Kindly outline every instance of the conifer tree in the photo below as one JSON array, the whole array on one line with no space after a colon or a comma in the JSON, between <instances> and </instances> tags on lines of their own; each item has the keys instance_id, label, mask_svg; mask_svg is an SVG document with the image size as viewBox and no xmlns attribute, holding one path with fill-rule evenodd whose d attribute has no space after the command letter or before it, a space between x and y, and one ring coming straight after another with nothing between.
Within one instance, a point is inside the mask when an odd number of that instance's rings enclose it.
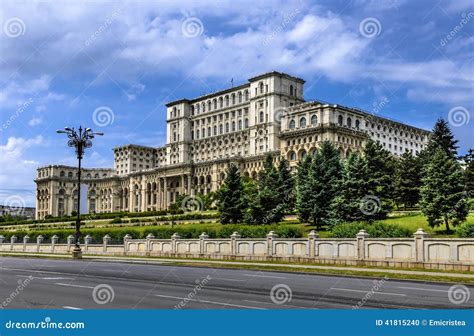
<instances>
[{"instance_id":1,"label":"conifer tree","mask_svg":"<svg viewBox=\"0 0 474 336\"><path fill-rule=\"evenodd\" d=\"M307 222L310 220L312 205L311 207L311 202L312 192L310 182L310 169L312 165L313 156L308 155L302 160L298 163L296 177L296 210L298 214L299 218L301 222Z\"/></svg>"},{"instance_id":2,"label":"conifer tree","mask_svg":"<svg viewBox=\"0 0 474 336\"><path fill-rule=\"evenodd\" d=\"M219 207L220 220L222 224L233 223L237 223L242 222L245 209L243 184L241 178L238 168L235 164L231 163L227 170L226 178L218 193Z\"/></svg>"},{"instance_id":3,"label":"conifer tree","mask_svg":"<svg viewBox=\"0 0 474 336\"><path fill-rule=\"evenodd\" d=\"M421 197L420 204L423 214L427 216L428 222L431 227L435 227L444 224L447 232L450 232L450 223L454 226L462 222L466 219L468 212L465 196L464 189L465 188L463 171L458 162L449 155L442 148L438 148L425 167L424 175L422 179L422 186L420 192Z\"/></svg>"},{"instance_id":4,"label":"conifer tree","mask_svg":"<svg viewBox=\"0 0 474 336\"><path fill-rule=\"evenodd\" d=\"M368 169L366 159L359 154L353 152L344 163L342 181L339 188L339 193L334 199L331 205L331 224L337 224L345 222L349 222L367 220L372 220L371 215L361 211L361 203L369 192L368 183L366 180L368 173Z\"/></svg>"},{"instance_id":5,"label":"conifer tree","mask_svg":"<svg viewBox=\"0 0 474 336\"><path fill-rule=\"evenodd\" d=\"M367 162L367 175L366 179L368 184L368 189L369 193L367 196L370 201L376 200L377 203L376 207L377 211L373 212L372 215L374 219L380 219L385 218L392 208L394 188L395 160L391 153L383 148L379 143L369 140L364 149L364 155Z\"/></svg>"},{"instance_id":6,"label":"conifer tree","mask_svg":"<svg viewBox=\"0 0 474 336\"><path fill-rule=\"evenodd\" d=\"M285 213L293 210L295 201L294 178L291 173L287 159L281 158L278 167L278 181L276 189L278 195L279 207L284 214Z\"/></svg>"},{"instance_id":7,"label":"conifer tree","mask_svg":"<svg viewBox=\"0 0 474 336\"><path fill-rule=\"evenodd\" d=\"M457 157L457 151L458 147L457 145L458 141L454 139L454 136L451 131L448 124L444 119L440 118L436 122L431 135L426 149L423 154L426 160L430 160L425 156L433 156L439 147L450 157L454 159Z\"/></svg>"},{"instance_id":8,"label":"conifer tree","mask_svg":"<svg viewBox=\"0 0 474 336\"><path fill-rule=\"evenodd\" d=\"M421 184L421 174L423 167L422 163L419 157L415 157L409 152L405 152L401 157L396 164L395 185L395 199L398 204L403 204L406 209L407 206L411 207L417 204L419 200L419 195Z\"/></svg>"}]
</instances>

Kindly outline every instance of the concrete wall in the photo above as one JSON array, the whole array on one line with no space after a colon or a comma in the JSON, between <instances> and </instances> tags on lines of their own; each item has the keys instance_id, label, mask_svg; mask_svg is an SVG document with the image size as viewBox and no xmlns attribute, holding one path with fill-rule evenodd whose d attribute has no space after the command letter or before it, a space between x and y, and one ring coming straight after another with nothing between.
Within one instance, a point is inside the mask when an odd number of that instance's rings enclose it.
<instances>
[{"instance_id":1,"label":"concrete wall","mask_svg":"<svg viewBox=\"0 0 474 336\"><path fill-rule=\"evenodd\" d=\"M171 239L155 239L151 234L145 239L133 239L127 235L123 244L111 245L109 236L103 237L103 244L92 244L89 236L84 237L85 242L82 247L84 255L116 255L197 258L268 261L301 262L398 267L418 267L438 269L474 271L474 239L429 238L423 230L419 229L412 238L399 238L373 239L362 229L354 239L321 239L313 230L307 238L291 239L281 239L271 231L266 238L252 239L243 238L236 232L226 239L210 239L205 232L197 239L181 239L178 234L174 234ZM73 248L73 236L68 237L68 244L59 244L57 237L53 237L51 243L43 244L40 236L35 244L30 242L28 235L19 242L17 237L12 237L9 243L0 235L0 252L47 253L70 253Z\"/></svg>"}]
</instances>

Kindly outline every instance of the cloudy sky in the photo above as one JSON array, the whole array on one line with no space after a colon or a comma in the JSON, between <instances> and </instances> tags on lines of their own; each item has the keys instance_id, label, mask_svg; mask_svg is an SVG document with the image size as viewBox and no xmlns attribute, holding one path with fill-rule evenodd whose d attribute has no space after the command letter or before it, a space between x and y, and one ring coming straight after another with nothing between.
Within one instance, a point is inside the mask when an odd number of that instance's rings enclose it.
<instances>
[{"instance_id":1,"label":"cloudy sky","mask_svg":"<svg viewBox=\"0 0 474 336\"><path fill-rule=\"evenodd\" d=\"M85 166L113 166L112 147L128 143L157 146L165 142L165 103L183 97L193 97L228 87L232 78L236 85L255 75L272 70L287 72L306 79L305 100L317 99L378 112L382 115L429 130L438 117L449 119L453 130L460 142L461 153L473 146L474 76L474 8L472 0L434 1L299 1L260 0L242 1L112 1L4 1L0 2L0 205L19 195L29 205L34 205L34 179L36 167L48 164L76 164L72 150L65 146L65 139L56 134L55 129L83 124L105 133L88 152L85 161Z\"/></svg>"}]
</instances>

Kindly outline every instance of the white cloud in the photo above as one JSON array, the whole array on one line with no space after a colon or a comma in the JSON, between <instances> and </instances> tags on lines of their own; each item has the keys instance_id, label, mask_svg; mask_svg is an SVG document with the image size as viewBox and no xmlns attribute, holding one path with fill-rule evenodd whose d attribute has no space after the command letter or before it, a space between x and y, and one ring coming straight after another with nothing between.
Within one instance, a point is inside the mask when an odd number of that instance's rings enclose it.
<instances>
[{"instance_id":1,"label":"white cloud","mask_svg":"<svg viewBox=\"0 0 474 336\"><path fill-rule=\"evenodd\" d=\"M43 121L42 119L37 117L33 117L28 123L29 126L33 127L41 124Z\"/></svg>"}]
</instances>

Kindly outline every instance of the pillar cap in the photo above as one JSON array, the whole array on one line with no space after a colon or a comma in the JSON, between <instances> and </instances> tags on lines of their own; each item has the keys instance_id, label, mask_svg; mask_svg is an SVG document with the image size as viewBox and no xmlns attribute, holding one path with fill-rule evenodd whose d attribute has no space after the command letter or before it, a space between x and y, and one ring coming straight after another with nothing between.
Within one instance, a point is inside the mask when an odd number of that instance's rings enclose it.
<instances>
[{"instance_id":1,"label":"pillar cap","mask_svg":"<svg viewBox=\"0 0 474 336\"><path fill-rule=\"evenodd\" d=\"M356 235L357 238L366 238L370 236L365 229L361 229Z\"/></svg>"},{"instance_id":2,"label":"pillar cap","mask_svg":"<svg viewBox=\"0 0 474 336\"><path fill-rule=\"evenodd\" d=\"M428 233L427 233L422 229L424 228L418 228L416 232L414 234L415 238L416 236L421 237L428 237Z\"/></svg>"},{"instance_id":3,"label":"pillar cap","mask_svg":"<svg viewBox=\"0 0 474 336\"><path fill-rule=\"evenodd\" d=\"M202 232L200 236L198 237L201 239L205 239L209 238L209 236L206 232Z\"/></svg>"},{"instance_id":4,"label":"pillar cap","mask_svg":"<svg viewBox=\"0 0 474 336\"><path fill-rule=\"evenodd\" d=\"M151 233L149 233L146 237L146 239L153 239L156 237Z\"/></svg>"},{"instance_id":5,"label":"pillar cap","mask_svg":"<svg viewBox=\"0 0 474 336\"><path fill-rule=\"evenodd\" d=\"M181 238L179 234L175 232L171 237L173 239L177 239Z\"/></svg>"},{"instance_id":6,"label":"pillar cap","mask_svg":"<svg viewBox=\"0 0 474 336\"><path fill-rule=\"evenodd\" d=\"M311 230L309 234L308 233L308 238L319 238L319 234L318 233L317 234L315 230Z\"/></svg>"},{"instance_id":7,"label":"pillar cap","mask_svg":"<svg viewBox=\"0 0 474 336\"><path fill-rule=\"evenodd\" d=\"M241 235L236 231L232 233L231 238L241 238Z\"/></svg>"},{"instance_id":8,"label":"pillar cap","mask_svg":"<svg viewBox=\"0 0 474 336\"><path fill-rule=\"evenodd\" d=\"M274 238L279 236L275 233L273 232L275 231L271 231L267 234L267 238Z\"/></svg>"},{"instance_id":9,"label":"pillar cap","mask_svg":"<svg viewBox=\"0 0 474 336\"><path fill-rule=\"evenodd\" d=\"M132 239L132 236L130 234L126 234L123 238L124 240L131 239Z\"/></svg>"}]
</instances>

